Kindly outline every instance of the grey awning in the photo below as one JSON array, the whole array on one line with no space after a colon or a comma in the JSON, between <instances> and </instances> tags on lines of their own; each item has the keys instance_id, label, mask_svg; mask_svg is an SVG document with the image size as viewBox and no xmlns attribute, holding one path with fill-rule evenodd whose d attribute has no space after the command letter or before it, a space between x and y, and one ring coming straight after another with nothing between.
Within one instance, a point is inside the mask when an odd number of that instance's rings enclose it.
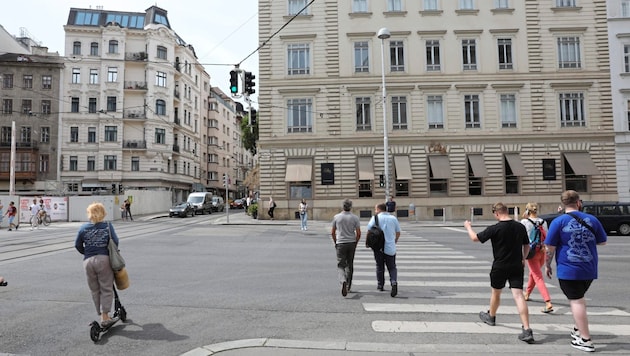
<instances>
[{"instance_id":1,"label":"grey awning","mask_svg":"<svg viewBox=\"0 0 630 356\"><path fill-rule=\"evenodd\" d=\"M473 174L473 176L478 178L483 177L487 177L488 175L487 168L486 170L484 159L482 154L469 154L468 156L468 160L472 170Z\"/></svg>"},{"instance_id":2,"label":"grey awning","mask_svg":"<svg viewBox=\"0 0 630 356\"><path fill-rule=\"evenodd\" d=\"M518 176L527 176L527 172L524 166L521 158L519 153L507 153L506 152L505 157L512 171L513 175Z\"/></svg>"},{"instance_id":3,"label":"grey awning","mask_svg":"<svg viewBox=\"0 0 630 356\"><path fill-rule=\"evenodd\" d=\"M448 179L452 178L452 173L448 156L442 155L433 155L429 157L430 168L434 179Z\"/></svg>"},{"instance_id":4,"label":"grey awning","mask_svg":"<svg viewBox=\"0 0 630 356\"><path fill-rule=\"evenodd\" d=\"M412 178L411 170L410 165L409 156L394 156L395 169L396 173L396 180L411 180Z\"/></svg>"},{"instance_id":5,"label":"grey awning","mask_svg":"<svg viewBox=\"0 0 630 356\"><path fill-rule=\"evenodd\" d=\"M358 157L358 180L374 180L374 176L373 161L372 157Z\"/></svg>"},{"instance_id":6,"label":"grey awning","mask_svg":"<svg viewBox=\"0 0 630 356\"><path fill-rule=\"evenodd\" d=\"M573 170L576 175L599 175L600 172L592 160L588 152L570 152L568 153L564 153L564 156Z\"/></svg>"},{"instance_id":7,"label":"grey awning","mask_svg":"<svg viewBox=\"0 0 630 356\"><path fill-rule=\"evenodd\" d=\"M312 181L312 158L291 158L287 160L285 180L287 182L291 182Z\"/></svg>"}]
</instances>

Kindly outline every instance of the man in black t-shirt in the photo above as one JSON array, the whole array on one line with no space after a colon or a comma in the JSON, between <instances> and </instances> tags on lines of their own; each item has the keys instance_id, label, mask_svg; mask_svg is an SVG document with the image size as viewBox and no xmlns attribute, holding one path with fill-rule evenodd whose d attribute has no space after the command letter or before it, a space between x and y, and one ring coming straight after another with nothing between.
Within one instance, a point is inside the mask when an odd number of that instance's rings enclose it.
<instances>
[{"instance_id":1,"label":"man in black t-shirt","mask_svg":"<svg viewBox=\"0 0 630 356\"><path fill-rule=\"evenodd\" d=\"M394 200L393 196L390 196L388 201L386 203L386 209L388 213L394 213L396 210L396 203Z\"/></svg>"},{"instance_id":2,"label":"man in black t-shirt","mask_svg":"<svg viewBox=\"0 0 630 356\"><path fill-rule=\"evenodd\" d=\"M471 222L467 220L464 224L472 241L484 243L490 239L494 258L490 275L492 291L489 310L485 312L479 312L479 318L488 325L495 326L496 313L500 304L500 296L502 290L508 282L522 322L522 332L518 338L523 341L529 343L534 343L533 333L529 325L529 319L528 308L523 293L524 269L525 258L529 250L529 241L525 226L509 216L507 206L501 203L496 203L492 209L493 215L499 222L478 233L472 230Z\"/></svg>"}]
</instances>

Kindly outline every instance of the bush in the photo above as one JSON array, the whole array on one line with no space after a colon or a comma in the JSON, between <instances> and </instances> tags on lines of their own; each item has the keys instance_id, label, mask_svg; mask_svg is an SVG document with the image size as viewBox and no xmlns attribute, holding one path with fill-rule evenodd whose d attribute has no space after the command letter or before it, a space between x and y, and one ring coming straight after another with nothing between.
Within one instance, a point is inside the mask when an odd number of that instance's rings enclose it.
<instances>
[{"instance_id":1,"label":"bush","mask_svg":"<svg viewBox=\"0 0 630 356\"><path fill-rule=\"evenodd\" d=\"M258 205L258 203L251 203L249 206L247 211L249 215L250 215L255 218L257 217Z\"/></svg>"}]
</instances>

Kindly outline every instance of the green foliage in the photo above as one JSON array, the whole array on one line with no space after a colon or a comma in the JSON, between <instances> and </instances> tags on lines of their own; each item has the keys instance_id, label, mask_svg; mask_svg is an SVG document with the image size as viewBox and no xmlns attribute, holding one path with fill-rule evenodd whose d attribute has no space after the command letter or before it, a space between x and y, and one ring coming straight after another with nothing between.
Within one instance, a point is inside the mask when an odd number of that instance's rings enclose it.
<instances>
[{"instance_id":1,"label":"green foliage","mask_svg":"<svg viewBox=\"0 0 630 356\"><path fill-rule=\"evenodd\" d=\"M241 129L243 146L254 155L256 154L257 150L256 148L259 135L258 126L258 122L260 121L260 117L258 117L257 123L249 127L249 116L245 116L241 122Z\"/></svg>"},{"instance_id":2,"label":"green foliage","mask_svg":"<svg viewBox=\"0 0 630 356\"><path fill-rule=\"evenodd\" d=\"M253 203L248 206L248 214L253 216L253 215L257 214L258 207L258 203Z\"/></svg>"}]
</instances>

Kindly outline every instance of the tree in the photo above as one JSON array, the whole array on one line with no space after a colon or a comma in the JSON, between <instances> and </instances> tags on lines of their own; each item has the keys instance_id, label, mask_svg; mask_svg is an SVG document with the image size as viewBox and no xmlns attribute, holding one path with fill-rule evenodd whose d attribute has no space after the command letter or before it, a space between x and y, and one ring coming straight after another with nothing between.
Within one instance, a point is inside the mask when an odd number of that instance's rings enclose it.
<instances>
[{"instance_id":1,"label":"tree","mask_svg":"<svg viewBox=\"0 0 630 356\"><path fill-rule=\"evenodd\" d=\"M259 118L254 125L250 126L249 124L250 120L249 119L249 114L241 121L241 130L243 146L254 155L257 153L257 143L259 136L258 126Z\"/></svg>"}]
</instances>

